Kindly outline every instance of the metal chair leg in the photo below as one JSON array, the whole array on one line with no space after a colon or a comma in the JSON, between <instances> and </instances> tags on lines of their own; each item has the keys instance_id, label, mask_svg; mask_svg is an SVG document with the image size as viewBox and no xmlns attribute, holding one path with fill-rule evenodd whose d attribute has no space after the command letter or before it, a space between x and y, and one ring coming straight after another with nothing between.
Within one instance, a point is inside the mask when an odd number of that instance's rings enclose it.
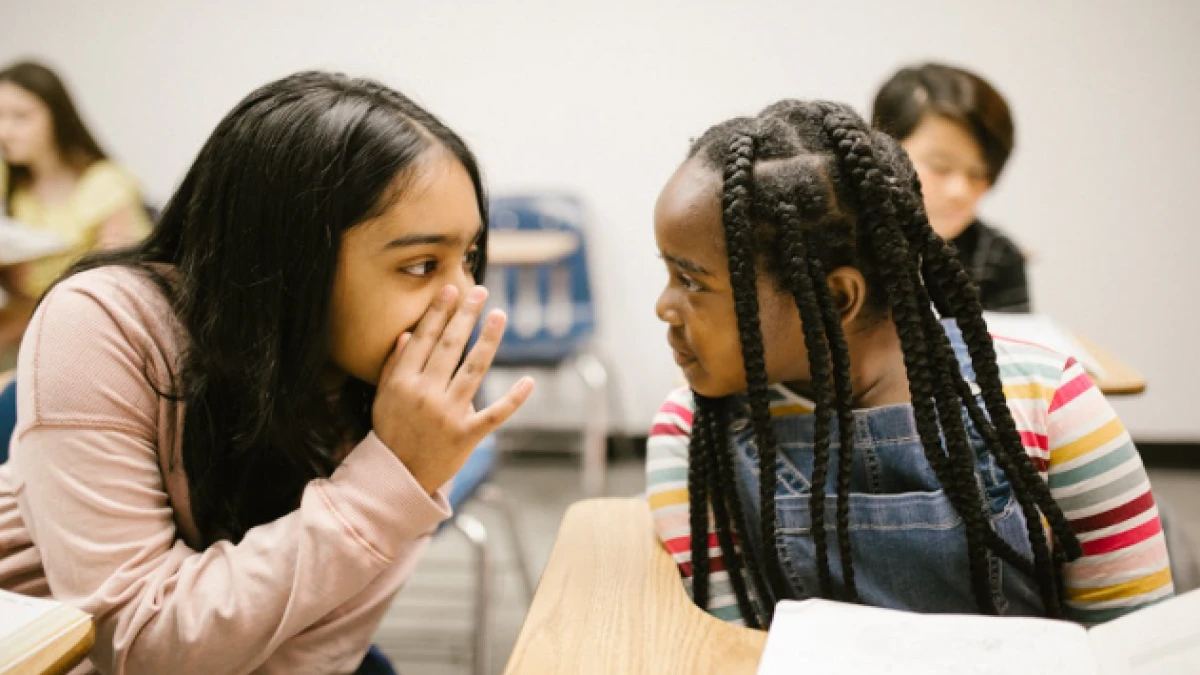
<instances>
[{"instance_id":1,"label":"metal chair leg","mask_svg":"<svg viewBox=\"0 0 1200 675\"><path fill-rule=\"evenodd\" d=\"M511 503L500 488L490 483L485 483L476 492L476 498L494 508L504 520L518 569L521 583L527 603L532 601L536 585L535 579L529 564L522 536L516 520L516 515Z\"/></svg>"},{"instance_id":2,"label":"metal chair leg","mask_svg":"<svg viewBox=\"0 0 1200 675\"><path fill-rule=\"evenodd\" d=\"M487 531L479 520L468 514L458 514L450 521L450 525L463 534L475 551L476 573L475 604L474 613L472 671L473 675L489 675L489 624L492 580L492 573Z\"/></svg>"},{"instance_id":3,"label":"metal chair leg","mask_svg":"<svg viewBox=\"0 0 1200 675\"><path fill-rule=\"evenodd\" d=\"M607 456L608 398L609 374L600 359L590 352L586 351L576 356L572 362L573 367L589 391L588 412L584 427L583 460L583 489L586 497L598 497L604 493Z\"/></svg>"},{"instance_id":4,"label":"metal chair leg","mask_svg":"<svg viewBox=\"0 0 1200 675\"><path fill-rule=\"evenodd\" d=\"M635 454L635 445L627 430L628 424L627 409L619 387L620 379L611 375L618 372L612 361L602 352L598 350L591 350L592 356L597 359L610 375L606 380L608 395L607 399L611 417L615 420L614 427L620 431L611 434L619 456L630 457Z\"/></svg>"}]
</instances>

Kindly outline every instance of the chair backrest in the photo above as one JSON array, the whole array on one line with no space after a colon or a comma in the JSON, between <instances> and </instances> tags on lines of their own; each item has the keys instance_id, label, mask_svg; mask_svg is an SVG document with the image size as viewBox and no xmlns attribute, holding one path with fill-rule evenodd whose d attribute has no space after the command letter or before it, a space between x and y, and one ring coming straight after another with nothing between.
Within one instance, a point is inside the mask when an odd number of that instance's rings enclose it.
<instances>
[{"instance_id":1,"label":"chair backrest","mask_svg":"<svg viewBox=\"0 0 1200 675\"><path fill-rule=\"evenodd\" d=\"M510 316L504 339L496 358L497 364L534 363L556 363L576 353L595 332L595 314L587 257L585 211L580 200L570 195L548 194L493 197L490 206L490 231L571 232L578 238L578 246L563 259L547 264L507 266L490 261L487 282L492 291L492 304L506 310Z\"/></svg>"},{"instance_id":2,"label":"chair backrest","mask_svg":"<svg viewBox=\"0 0 1200 675\"><path fill-rule=\"evenodd\" d=\"M0 374L0 379L3 383L0 393L0 465L4 464L10 456L10 445L12 436L15 430L17 420L16 403L17 396L16 385L16 377L15 373Z\"/></svg>"}]
</instances>

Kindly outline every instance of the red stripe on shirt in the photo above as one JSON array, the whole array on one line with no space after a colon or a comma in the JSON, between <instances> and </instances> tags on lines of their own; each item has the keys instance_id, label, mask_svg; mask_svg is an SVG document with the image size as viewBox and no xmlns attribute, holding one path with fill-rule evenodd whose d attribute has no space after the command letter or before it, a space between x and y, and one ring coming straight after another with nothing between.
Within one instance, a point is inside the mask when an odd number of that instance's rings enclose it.
<instances>
[{"instance_id":1,"label":"red stripe on shirt","mask_svg":"<svg viewBox=\"0 0 1200 675\"><path fill-rule=\"evenodd\" d=\"M1100 555L1132 546L1153 537L1161 532L1161 525L1158 517L1146 523L1125 532L1096 540L1082 543L1083 552L1085 556Z\"/></svg>"},{"instance_id":2,"label":"red stripe on shirt","mask_svg":"<svg viewBox=\"0 0 1200 675\"><path fill-rule=\"evenodd\" d=\"M1039 449L1043 452L1049 452L1049 444L1047 435L1029 431L1019 430L1020 441L1027 450L1033 448ZM1048 461L1045 457L1032 455L1028 455L1035 469L1040 472L1046 472L1048 468Z\"/></svg>"},{"instance_id":3,"label":"red stripe on shirt","mask_svg":"<svg viewBox=\"0 0 1200 675\"><path fill-rule=\"evenodd\" d=\"M1094 387L1094 383L1086 372L1082 372L1070 381L1062 385L1058 388L1048 410L1049 415L1068 404L1080 395ZM1075 362L1069 358L1067 368L1071 367Z\"/></svg>"},{"instance_id":4,"label":"red stripe on shirt","mask_svg":"<svg viewBox=\"0 0 1200 675\"><path fill-rule=\"evenodd\" d=\"M650 433L651 436L688 436L690 432L680 427L673 423L657 423L652 426Z\"/></svg>"},{"instance_id":5,"label":"red stripe on shirt","mask_svg":"<svg viewBox=\"0 0 1200 675\"><path fill-rule=\"evenodd\" d=\"M1078 532L1090 532L1112 526L1140 515L1154 506L1155 502L1151 492L1147 491L1142 496L1108 511L1091 516L1070 521L1072 528Z\"/></svg>"},{"instance_id":6,"label":"red stripe on shirt","mask_svg":"<svg viewBox=\"0 0 1200 675\"><path fill-rule=\"evenodd\" d=\"M673 414L679 416L689 427L693 422L693 412L689 409L677 403L670 401L666 401L661 407L659 411L662 414Z\"/></svg>"},{"instance_id":7,"label":"red stripe on shirt","mask_svg":"<svg viewBox=\"0 0 1200 675\"><path fill-rule=\"evenodd\" d=\"M663 546L673 555L691 552L691 536L682 536L668 540ZM710 572L725 571L723 556L719 554L710 558ZM690 561L678 563L683 576L688 577L693 575L692 565ZM719 542L716 533L709 533L708 541L710 550L719 547Z\"/></svg>"},{"instance_id":8,"label":"red stripe on shirt","mask_svg":"<svg viewBox=\"0 0 1200 675\"><path fill-rule=\"evenodd\" d=\"M1007 342L1028 346L1036 347L1052 353L1060 354L1062 353L1044 344L1029 341L1012 337L1005 335L989 332L994 341Z\"/></svg>"},{"instance_id":9,"label":"red stripe on shirt","mask_svg":"<svg viewBox=\"0 0 1200 675\"><path fill-rule=\"evenodd\" d=\"M1044 451L1049 451L1049 444L1047 435L1023 430L1018 432L1023 446L1030 448L1038 448Z\"/></svg>"}]
</instances>

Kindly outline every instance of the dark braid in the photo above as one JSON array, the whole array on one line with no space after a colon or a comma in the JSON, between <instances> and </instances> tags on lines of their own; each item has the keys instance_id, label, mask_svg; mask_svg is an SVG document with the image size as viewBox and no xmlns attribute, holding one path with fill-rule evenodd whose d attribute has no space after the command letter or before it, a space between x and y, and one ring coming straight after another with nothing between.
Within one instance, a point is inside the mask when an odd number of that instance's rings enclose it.
<instances>
[{"instance_id":1,"label":"dark braid","mask_svg":"<svg viewBox=\"0 0 1200 675\"><path fill-rule=\"evenodd\" d=\"M693 574L693 601L702 609L708 609L710 560L708 531L710 470L709 461L713 453L713 442L711 432L704 419L710 415L707 410L697 405L693 420L691 440L689 447L688 488L691 541L691 562Z\"/></svg>"},{"instance_id":2,"label":"dark braid","mask_svg":"<svg viewBox=\"0 0 1200 675\"><path fill-rule=\"evenodd\" d=\"M1036 475L1020 470L1023 465L1032 470L1032 463L1023 447L1018 444L1015 448L999 439L993 426L980 409L968 385L955 370L951 373L944 370L940 374L947 386L954 386L971 419L1012 484L1014 494L1025 516L1028 536L1035 554L1033 565L993 532L989 534L989 548L1018 569L1038 580L1043 603L1050 617L1062 617L1065 611L1062 601L1061 582L1056 573L1057 563L1051 559L1042 528L1039 506L1048 513L1062 512L1049 496L1044 482ZM947 279L961 282L962 278L948 273L948 268L959 264L953 250L938 237L925 235L920 226L924 219L923 207L919 204L920 188L914 178L914 193L918 199L914 207L916 225L909 228L910 235L925 247L923 277L940 298L944 313L962 313L961 292L971 288L960 286L955 292L953 283L946 284ZM938 337L934 345L943 355L940 360L946 364L957 359L943 331L933 332L939 325L934 317L927 317L927 332ZM918 301L929 303L930 297L923 287L918 286ZM952 304L949 297L960 298Z\"/></svg>"},{"instance_id":3,"label":"dark braid","mask_svg":"<svg viewBox=\"0 0 1200 675\"><path fill-rule=\"evenodd\" d=\"M826 322L831 319L820 303L822 297L818 285L829 296L823 275L812 271L812 264L820 262L810 258L806 247L802 242L802 231L797 207L785 202L776 207L780 218L780 240L783 247L783 269L787 284L798 306L810 362L813 397L815 401L814 452L810 499L811 527L817 559L817 567L822 596L833 597L825 528L825 485L829 463L832 361ZM857 595L853 585L853 575L845 553L849 549L847 519L843 519L844 502L848 499L841 489L847 457L852 456L852 444L846 444L846 413L851 417L849 429L853 430L853 414L846 405L838 405L842 442L838 478L839 492L837 531L842 555L843 577L852 597Z\"/></svg>"},{"instance_id":4,"label":"dark braid","mask_svg":"<svg viewBox=\"0 0 1200 675\"><path fill-rule=\"evenodd\" d=\"M1059 617L1063 615L1059 584L1055 576L1053 560L1042 524L1042 510L1048 513L1057 513L1065 525L1065 518L1046 490L1044 498L1038 496L1045 484L1036 474L1028 455L1020 444L1019 435L1015 441L1002 437L990 419L986 418L976 402L974 396L963 396L964 403L973 423L984 437L998 463L1013 485L1015 495L1025 517L1027 533L1034 555L1033 575L1037 581L1044 606L1051 617ZM970 352L972 342L980 339L978 335L970 335L964 329L964 338ZM989 397L988 390L977 372L985 402ZM991 342L985 331L982 336L991 348ZM947 300L954 306L954 295L948 295ZM1028 472L1022 470L1023 465L1029 467ZM1041 511L1036 501L1042 501Z\"/></svg>"},{"instance_id":5,"label":"dark braid","mask_svg":"<svg viewBox=\"0 0 1200 675\"><path fill-rule=\"evenodd\" d=\"M712 504L713 524L739 607L747 626L758 627L765 625L767 620L757 612L748 592L746 575L763 605L771 602L771 595L761 571L761 567L746 535L744 514L735 486L725 401L694 394L695 407L689 451L688 489L693 573L693 598L698 606L707 608L710 570L709 543L707 522L708 508ZM741 543L739 552L734 537Z\"/></svg>"},{"instance_id":6,"label":"dark braid","mask_svg":"<svg viewBox=\"0 0 1200 675\"><path fill-rule=\"evenodd\" d=\"M995 557L1036 578L1048 614L1062 615L1061 561L1079 556L1079 542L1023 446L1003 392L994 350L974 288L953 251L929 227L912 167L894 141L870 129L847 105L787 101L771 106L755 119L738 118L711 129L694 144L691 153L722 173L722 226L746 381L749 418L758 455L761 550L756 551L741 528L749 526L734 481L735 470L728 430L728 400L697 396L689 484L692 513L692 552L699 600L708 600L707 508L711 505L718 538L745 621L769 625L775 601L804 593L784 573L776 543L777 512L775 499L779 448L770 416L769 385L758 301L758 274L764 269L796 303L808 355L810 384L815 407L810 513L820 594L829 598L838 593L829 564L826 528L826 485L831 457L830 425L836 412L839 437L836 528L844 596L858 600L849 527L850 476L855 454L854 396L849 347L841 327L843 316L826 280L829 273L845 265L859 269L868 282L864 320L891 320L900 340L915 422L927 462L964 525L972 593L981 612L999 613L990 569ZM1034 561L1029 560L993 530L989 498L978 475L980 460L970 442L968 424L977 429L991 455L1007 477L1026 520ZM977 376L982 408L966 379L936 311L957 321ZM1060 547L1051 551L1040 519L1044 514Z\"/></svg>"},{"instance_id":7,"label":"dark braid","mask_svg":"<svg viewBox=\"0 0 1200 675\"><path fill-rule=\"evenodd\" d=\"M757 628L765 624L766 616L760 621L759 613L751 601L743 574L745 570L757 570L757 560L746 540L742 539L740 560L733 534L727 524L732 521L734 533L740 530L738 523L742 522L742 515L736 490L732 485L733 479L732 459L726 433L728 421L721 403L717 402L705 421L708 427L707 433L713 441L708 466L710 476L716 479L724 479L729 489L712 502L716 514L717 534L739 609L748 627ZM761 589L765 585L760 575L754 582ZM721 439L721 445L716 444L717 439Z\"/></svg>"},{"instance_id":8,"label":"dark braid","mask_svg":"<svg viewBox=\"0 0 1200 675\"><path fill-rule=\"evenodd\" d=\"M957 369L947 367L956 364L957 359L947 339L935 342L934 346L938 351L937 361L941 366L938 370L937 375L945 385L954 388L961 405L967 408L973 423L989 444L997 443L989 421L985 418L975 402L973 393ZM1034 565L1026 559L993 531L987 533L989 548L1003 559L1031 576L1036 576ZM936 336L935 329L944 335L936 318L931 316L922 316L927 332ZM1011 479L1019 501L1027 496L1024 492L1023 483L1015 479ZM919 300L928 301L928 295L918 286Z\"/></svg>"},{"instance_id":9,"label":"dark braid","mask_svg":"<svg viewBox=\"0 0 1200 675\"><path fill-rule=\"evenodd\" d=\"M980 493L973 472L968 477L956 469L956 462L970 459L973 468L974 454L967 442L959 408L952 419L939 419L939 408L944 418L950 403L940 397L933 378L935 368L928 351L928 341L919 312L932 310L918 305L912 278L908 271L916 266L898 221L896 208L885 185L885 178L870 147L870 134L863 124L846 114L832 113L824 121L844 170L853 177L861 218L870 223L869 244L880 264L879 273L902 346L916 421L928 461L965 525L973 592L980 611L990 614L998 613L991 588L990 564L984 542L991 523L982 518ZM943 447L942 432L948 432Z\"/></svg>"},{"instance_id":10,"label":"dark braid","mask_svg":"<svg viewBox=\"0 0 1200 675\"><path fill-rule=\"evenodd\" d=\"M1070 559L1076 559L1080 553L1078 541L1060 508L1051 496L1047 486L1037 473L1016 432L1014 423L1011 437L1004 438L993 423L984 416L973 396L963 397L969 414L987 442L994 456L1014 487L1014 492L1025 516L1028 536L1034 552L1034 576L1038 581L1044 605L1051 616L1061 617L1064 612L1062 589L1041 521L1044 514ZM927 282L936 287L949 306L945 309L956 317L968 317L973 313L982 319L980 306L970 287L958 286L967 276L949 245L935 237L926 237ZM982 383L989 358L994 367L994 348L984 326L982 332L968 334L966 326L972 323L969 318L961 322L956 319L962 329L974 365L983 354L984 369L977 368L977 377ZM1010 414L1000 417L1002 425L1005 419L1012 423ZM999 381L998 367L994 378ZM994 414L989 404L989 414Z\"/></svg>"},{"instance_id":11,"label":"dark braid","mask_svg":"<svg viewBox=\"0 0 1200 675\"><path fill-rule=\"evenodd\" d=\"M716 424L714 431L714 447L723 450L717 454L720 472L718 477L720 490L728 497L730 517L734 525L734 533L741 543L742 557L760 603L764 608L768 603L773 604L774 600L753 547L750 544L749 534L746 529L749 522L746 518L737 492L732 453L733 449L728 437L729 424L728 405L725 400L717 400L713 406ZM765 612L758 615L757 621L761 625L767 625L768 619Z\"/></svg>"},{"instance_id":12,"label":"dark braid","mask_svg":"<svg viewBox=\"0 0 1200 675\"><path fill-rule=\"evenodd\" d=\"M824 323L831 349L834 368L834 381L839 419L840 448L837 475L837 528L840 558L843 575L843 582L851 602L859 602L852 561L852 550L849 535L849 483L854 454L855 428L854 405L850 366L849 348L840 325L840 317L826 282L827 274L819 255L813 258L810 265L810 273L818 304L822 311Z\"/></svg>"},{"instance_id":13,"label":"dark braid","mask_svg":"<svg viewBox=\"0 0 1200 675\"><path fill-rule=\"evenodd\" d=\"M983 435L1001 467L1009 477L1026 518L1030 541L1035 553L1048 610L1055 611L1049 596L1056 595L1061 609L1061 583L1049 583L1054 566L1048 559L1040 515L1045 515L1057 539L1066 549L1067 559L1077 559L1082 552L1076 536L1023 447L1010 414L1000 415L1000 425L1012 424L1012 431L1001 439L996 427L985 419L972 395L964 399L973 422ZM993 343L987 334L977 293L953 248L928 228L921 199L921 189L919 180L912 171L912 188L908 194L913 203L914 218L909 224L908 238L923 249L924 272L927 283L937 290L945 305L943 313L953 316L962 330L978 379L985 379L984 372L994 373L995 387L1001 387ZM967 337L966 324L974 325L971 337ZM1008 413L1007 405L1002 405L1003 412Z\"/></svg>"},{"instance_id":14,"label":"dark braid","mask_svg":"<svg viewBox=\"0 0 1200 675\"><path fill-rule=\"evenodd\" d=\"M985 395L985 405L1004 448L1010 449L1011 459L1016 460L1014 468L1038 499L1056 537L1066 548L1065 552L1069 560L1077 559L1082 553L1077 537L1050 493L1048 485L1041 479L1021 443L1020 438L1004 398L993 344L982 316L982 309L972 286L966 287L958 285L965 281L969 282L969 277L948 245L942 243L942 256L951 256L941 262L953 275L953 279L937 283L945 290L956 321L963 333L977 378Z\"/></svg>"},{"instance_id":15,"label":"dark braid","mask_svg":"<svg viewBox=\"0 0 1200 675\"><path fill-rule=\"evenodd\" d=\"M734 291L736 317L743 353L751 420L758 445L760 472L761 533L767 583L775 600L789 597L788 587L774 542L777 517L774 495L777 477L777 460L778 448L771 423L764 350L758 313L757 275L749 215L752 181L751 172L754 160L754 139L749 134L736 134L730 143L724 169L723 218L731 284ZM774 604L766 607L768 622L774 611Z\"/></svg>"},{"instance_id":16,"label":"dark braid","mask_svg":"<svg viewBox=\"0 0 1200 675\"><path fill-rule=\"evenodd\" d=\"M906 194L893 181L891 190L902 201L908 201L914 216L905 223L908 237L921 252L924 282L936 287L947 311L957 317L977 317L977 325L984 325L981 334L973 335L964 328L964 339L975 363L983 353L983 367L977 370L985 400L999 398L1001 424L1007 421L1013 432L1007 440L1000 438L991 422L984 417L967 385L957 371L956 360L947 338L930 311L923 317L934 346L943 356L936 360L946 365L941 375L944 390L957 390L960 403L957 409L964 407L1013 485L1015 495L1025 515L1029 540L1036 556L1032 571L1039 583L1045 608L1051 616L1061 616L1063 612L1061 586L1055 578L1055 567L1048 550L1035 498L1047 514L1055 514L1062 529L1070 533L1070 528L1043 480L1039 477L1021 443L1004 398L992 343L986 332L975 290L952 249L928 228L920 200L919 182ZM1030 569L1030 565L1005 542L989 528L985 533L991 548L1020 569ZM914 268L913 273L917 279L918 301L923 307L929 306L930 298ZM974 459L959 464L959 474L969 477L974 471ZM994 383L981 374L990 367L995 372ZM988 413L996 414L990 405Z\"/></svg>"}]
</instances>

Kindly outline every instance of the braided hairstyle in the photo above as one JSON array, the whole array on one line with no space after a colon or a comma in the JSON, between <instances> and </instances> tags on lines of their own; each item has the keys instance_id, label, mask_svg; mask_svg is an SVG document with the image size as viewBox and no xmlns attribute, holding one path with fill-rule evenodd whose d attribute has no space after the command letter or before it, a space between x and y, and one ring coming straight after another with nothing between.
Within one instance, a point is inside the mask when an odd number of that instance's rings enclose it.
<instances>
[{"instance_id":1,"label":"braided hairstyle","mask_svg":"<svg viewBox=\"0 0 1200 675\"><path fill-rule=\"evenodd\" d=\"M1023 447L1003 393L996 357L975 288L951 247L931 230L923 208L919 182L906 155L891 138L870 128L850 107L838 103L781 101L754 118L737 118L713 127L693 144L689 156L722 173L722 228L747 383L746 396L759 465L761 551L752 551L745 530L748 526L733 482L728 400L695 395L696 409L690 446L689 495L692 518L693 596L700 607L707 606L710 569L707 517L714 519L718 542L743 616L750 626L769 626L775 602L805 593L785 576L775 541L778 445L770 417L764 346L758 313L757 280L760 269L796 301L809 357L815 433L810 509L820 597L858 601L848 527L849 478L854 449L854 422L849 349L826 274L845 265L861 270L868 283L867 315L894 321L901 344L916 424L927 461L965 527L973 596L981 613L998 614L989 572L993 555L1035 578L1046 610L1052 616L1063 616L1060 564L1081 554L1080 544ZM1033 557L1031 562L1002 539L991 526L987 501L975 474L977 457L969 442L964 410L1011 483L1026 520ZM836 415L839 446L835 475L837 499L833 518L842 576L840 599L834 586L828 552L826 486L831 460L831 429ZM954 317L963 334L981 393L982 407L966 381L937 314ZM1057 546L1053 554L1042 523L1045 517Z\"/></svg>"}]
</instances>

